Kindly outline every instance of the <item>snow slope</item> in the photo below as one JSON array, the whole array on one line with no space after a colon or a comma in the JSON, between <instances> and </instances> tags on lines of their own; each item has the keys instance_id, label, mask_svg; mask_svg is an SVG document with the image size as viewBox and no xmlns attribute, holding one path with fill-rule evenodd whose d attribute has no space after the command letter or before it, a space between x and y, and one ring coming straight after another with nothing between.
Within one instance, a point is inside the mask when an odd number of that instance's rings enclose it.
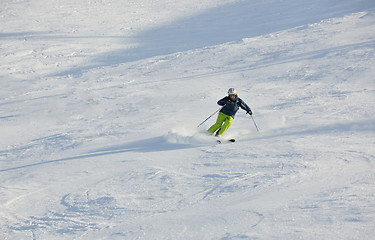
<instances>
[{"instance_id":1,"label":"snow slope","mask_svg":"<svg viewBox=\"0 0 375 240\"><path fill-rule=\"evenodd\" d=\"M323 1L289 0L241 1L237 0L179 1L168 0L110 1L45 1L3 0L0 6L0 53L2 61L0 73L0 236L4 239L372 239L375 233L375 107L375 2L368 0L327 0ZM237 88L239 95L253 110L255 120L261 131L257 132L251 118L240 109L225 137L236 137L236 143L217 144L204 132L215 121L216 115L197 129L197 125L219 108L216 101L224 96L229 87Z\"/></svg>"}]
</instances>

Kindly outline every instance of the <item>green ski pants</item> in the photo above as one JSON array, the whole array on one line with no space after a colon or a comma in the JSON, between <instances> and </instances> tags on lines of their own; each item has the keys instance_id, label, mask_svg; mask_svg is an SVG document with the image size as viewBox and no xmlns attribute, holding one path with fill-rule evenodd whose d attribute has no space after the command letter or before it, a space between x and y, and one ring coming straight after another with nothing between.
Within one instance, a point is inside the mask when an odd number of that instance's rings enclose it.
<instances>
[{"instance_id":1,"label":"green ski pants","mask_svg":"<svg viewBox=\"0 0 375 240\"><path fill-rule=\"evenodd\" d=\"M221 128L219 132L218 133L219 135L223 135L223 134L231 125L233 121L233 119L232 117L225 114L221 112L219 112L216 123L209 128L208 131L208 132L213 133L219 129L220 128Z\"/></svg>"}]
</instances>

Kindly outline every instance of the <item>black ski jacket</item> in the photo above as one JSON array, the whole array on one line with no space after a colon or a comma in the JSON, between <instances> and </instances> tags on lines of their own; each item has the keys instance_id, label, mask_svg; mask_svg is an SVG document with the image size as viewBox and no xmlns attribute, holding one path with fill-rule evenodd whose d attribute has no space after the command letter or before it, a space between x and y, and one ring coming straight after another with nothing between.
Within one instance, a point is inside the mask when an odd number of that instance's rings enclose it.
<instances>
[{"instance_id":1,"label":"black ski jacket","mask_svg":"<svg viewBox=\"0 0 375 240\"><path fill-rule=\"evenodd\" d=\"M247 112L251 111L250 107L241 99L236 95L236 97L234 101L231 100L229 96L227 96L221 99L217 102L218 105L223 106L225 106L219 111L225 114L234 118L235 115L239 108L240 107Z\"/></svg>"}]
</instances>

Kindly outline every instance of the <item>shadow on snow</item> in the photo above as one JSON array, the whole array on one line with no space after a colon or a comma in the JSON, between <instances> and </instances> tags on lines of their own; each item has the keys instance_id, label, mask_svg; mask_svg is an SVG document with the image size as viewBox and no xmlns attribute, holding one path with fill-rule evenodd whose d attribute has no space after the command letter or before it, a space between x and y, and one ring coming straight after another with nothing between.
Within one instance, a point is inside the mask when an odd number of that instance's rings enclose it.
<instances>
[{"instance_id":1,"label":"shadow on snow","mask_svg":"<svg viewBox=\"0 0 375 240\"><path fill-rule=\"evenodd\" d=\"M309 5L304 1L290 1L286 5L284 1L276 1L272 0L260 1L250 0L252 1L243 1L218 7L190 17L140 33L134 40L139 47L123 50L118 50L99 55L92 59L90 64L71 69L57 74L59 76L79 74L94 68L102 67L140 60L147 58L211 46L253 37L304 25L318 22L324 19L337 17L341 17L346 14L367 10L375 7L375 2L371 0L346 1L340 0L324 0L312 1ZM129 41L129 37L123 37L123 39Z\"/></svg>"},{"instance_id":2,"label":"shadow on snow","mask_svg":"<svg viewBox=\"0 0 375 240\"><path fill-rule=\"evenodd\" d=\"M162 136L159 137L156 137L142 140L118 145L111 146L76 156L72 157L58 159L40 162L25 165L21 166L4 169L0 169L0 172L4 172L42 165L67 161L97 157L102 156L111 155L128 152L155 152L177 150L182 149L193 148L197 145L189 144L184 144L172 143L168 142L166 138Z\"/></svg>"},{"instance_id":3,"label":"shadow on snow","mask_svg":"<svg viewBox=\"0 0 375 240\"><path fill-rule=\"evenodd\" d=\"M316 126L312 128L309 128L305 126L297 126L291 127L284 129L279 129L268 135L260 136L252 139L252 140L263 139L267 139L280 137L297 136L303 136L322 135L326 134L331 135L335 135L341 133L350 132L354 133L354 132L358 133L363 132L375 132L375 119L370 119L368 120L360 120L355 122L341 123L336 123L328 125L322 126Z\"/></svg>"},{"instance_id":4,"label":"shadow on snow","mask_svg":"<svg viewBox=\"0 0 375 240\"><path fill-rule=\"evenodd\" d=\"M156 152L178 150L198 147L203 145L197 144L182 144L169 142L165 136L156 137L128 143L115 145L99 149L83 154L77 156L41 162L15 167L4 169L0 169L0 172L4 172L47 164L73 160L97 157L129 152L141 152L145 153L150 152ZM259 139L268 139L280 137L297 136L305 136L329 134L335 134L339 132L375 132L375 123L374 119L369 119L355 122L341 123L337 123L324 126L320 126L312 128L304 128L300 126L289 128L285 131L282 129L277 133L272 133L274 134L248 139L252 141ZM299 130L294 130L295 128L299 128Z\"/></svg>"}]
</instances>

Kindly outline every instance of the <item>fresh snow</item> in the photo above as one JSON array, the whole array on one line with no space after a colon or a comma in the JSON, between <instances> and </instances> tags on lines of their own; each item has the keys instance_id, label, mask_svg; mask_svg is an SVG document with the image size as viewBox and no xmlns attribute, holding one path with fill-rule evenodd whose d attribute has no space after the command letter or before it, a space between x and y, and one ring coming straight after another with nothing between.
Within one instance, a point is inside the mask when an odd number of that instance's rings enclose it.
<instances>
[{"instance_id":1,"label":"fresh snow","mask_svg":"<svg viewBox=\"0 0 375 240\"><path fill-rule=\"evenodd\" d=\"M199 1L151 0L126 1L106 0L75 1L71 0L3 0L0 5L0 165L0 238L5 239L374 239L375 232L375 2L371 0L266 0L262 1L218 0ZM216 144L215 138L207 135L206 130L216 119L216 114L201 126L196 126L219 108L216 103L230 87L235 87L243 100L252 108L254 119L261 132L257 132L252 119L240 109L232 125L223 138L236 138L236 143Z\"/></svg>"}]
</instances>

